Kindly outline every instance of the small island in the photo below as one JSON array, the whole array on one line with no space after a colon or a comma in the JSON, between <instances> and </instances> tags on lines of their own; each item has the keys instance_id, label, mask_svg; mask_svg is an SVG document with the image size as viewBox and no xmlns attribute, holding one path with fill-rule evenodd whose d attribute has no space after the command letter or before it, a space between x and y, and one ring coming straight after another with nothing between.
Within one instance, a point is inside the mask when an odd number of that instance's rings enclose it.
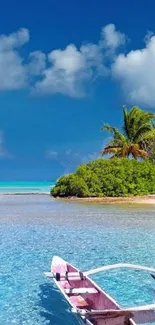
<instances>
[{"instance_id":1,"label":"small island","mask_svg":"<svg viewBox=\"0 0 155 325\"><path fill-rule=\"evenodd\" d=\"M123 114L124 124L122 133L116 128L109 125L105 124L101 130L111 132L113 136L106 146L102 151L102 155L110 154L111 155L110 159L102 158L80 165L75 172L64 176L60 177L56 184L51 190L51 195L56 198L61 198L84 199L89 201L104 202L120 202L143 203L155 203L155 165L154 161L155 155L155 134L154 113L146 112L137 107L134 107L129 111L123 106Z\"/></svg>"}]
</instances>

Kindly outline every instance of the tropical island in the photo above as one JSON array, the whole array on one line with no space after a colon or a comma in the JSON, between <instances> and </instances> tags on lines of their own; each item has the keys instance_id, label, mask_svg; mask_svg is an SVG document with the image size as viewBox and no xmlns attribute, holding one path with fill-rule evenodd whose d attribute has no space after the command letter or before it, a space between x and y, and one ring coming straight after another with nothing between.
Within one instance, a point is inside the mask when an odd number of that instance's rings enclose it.
<instances>
[{"instance_id":1,"label":"tropical island","mask_svg":"<svg viewBox=\"0 0 155 325\"><path fill-rule=\"evenodd\" d=\"M118 128L105 124L100 130L110 132L112 136L110 140L100 154L104 156L110 155L110 159L102 158L80 165L75 172L64 176L60 177L56 184L51 190L51 195L56 198L73 198L97 201L110 202L120 201L121 202L136 202L143 203L148 202L148 197L155 202L155 124L154 120L155 116L152 112L148 112L144 111L138 107L134 107L129 111L123 106L123 118L124 124L121 132Z\"/></svg>"}]
</instances>

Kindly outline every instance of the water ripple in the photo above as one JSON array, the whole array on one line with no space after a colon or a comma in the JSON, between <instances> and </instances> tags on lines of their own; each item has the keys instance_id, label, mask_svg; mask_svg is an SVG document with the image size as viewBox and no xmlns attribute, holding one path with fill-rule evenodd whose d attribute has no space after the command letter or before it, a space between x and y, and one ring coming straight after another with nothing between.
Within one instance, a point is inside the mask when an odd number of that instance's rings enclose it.
<instances>
[{"instance_id":1,"label":"water ripple","mask_svg":"<svg viewBox=\"0 0 155 325\"><path fill-rule=\"evenodd\" d=\"M155 237L154 233L155 225L155 211L153 207L140 207L86 204L55 201L47 196L19 197L12 196L0 198L0 296L0 324L9 325L43 325L79 324L78 320L71 313L69 307L53 284L44 277L43 272L50 270L50 263L53 255L59 255L84 270L107 264L122 262L129 262L138 264L155 266ZM114 270L93 276L97 283L110 293L123 306L129 306L155 302L155 283L147 272L120 269L120 271Z\"/></svg>"}]
</instances>

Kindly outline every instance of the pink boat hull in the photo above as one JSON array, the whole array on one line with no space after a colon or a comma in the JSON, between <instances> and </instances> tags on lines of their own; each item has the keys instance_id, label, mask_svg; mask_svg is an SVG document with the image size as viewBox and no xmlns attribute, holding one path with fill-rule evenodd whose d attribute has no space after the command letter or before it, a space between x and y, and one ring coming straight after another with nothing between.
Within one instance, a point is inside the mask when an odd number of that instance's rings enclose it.
<instances>
[{"instance_id":1,"label":"pink boat hull","mask_svg":"<svg viewBox=\"0 0 155 325\"><path fill-rule=\"evenodd\" d=\"M121 308L114 299L105 292L95 283L87 276L84 277L84 279L80 279L80 275L78 278L75 277L67 279L65 278L61 278L58 280L54 279L57 286L70 305L78 315L78 310L98 310L96 311L103 310L110 310L108 309L116 310L120 310ZM118 317L112 317L104 318L99 316L92 318L87 317L83 318L88 325L124 325L128 324L132 325L136 325L135 321L132 319L123 315ZM59 257L55 256L52 261L51 266L51 272L55 274L66 274L68 271L71 275L73 271L74 272L79 274L80 272L77 268L70 264L65 261ZM145 313L140 315L136 317L135 316L135 320L140 323L144 323L154 321L154 313L151 320L151 312L148 317ZM80 294L72 294L72 290L78 290L79 288ZM87 291L86 288L90 291L82 293L82 291Z\"/></svg>"}]
</instances>

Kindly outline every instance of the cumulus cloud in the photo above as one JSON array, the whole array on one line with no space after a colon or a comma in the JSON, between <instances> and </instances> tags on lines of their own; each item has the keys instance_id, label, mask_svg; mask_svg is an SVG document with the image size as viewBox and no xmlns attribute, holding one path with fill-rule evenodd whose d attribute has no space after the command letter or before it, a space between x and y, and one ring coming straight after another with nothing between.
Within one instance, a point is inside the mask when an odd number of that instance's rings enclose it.
<instances>
[{"instance_id":1,"label":"cumulus cloud","mask_svg":"<svg viewBox=\"0 0 155 325\"><path fill-rule=\"evenodd\" d=\"M147 46L148 42L152 39L150 38L155 34L153 32L149 30L149 32L148 30L144 38L144 42Z\"/></svg>"},{"instance_id":2,"label":"cumulus cloud","mask_svg":"<svg viewBox=\"0 0 155 325\"><path fill-rule=\"evenodd\" d=\"M29 54L27 62L22 58L20 51L23 45L25 45L29 40L29 32L26 28L22 28L18 30L18 31L7 36L5 35L0 35L0 91L21 89L22 88L29 87L31 79L31 77L39 76L45 68L46 55L40 51L35 51Z\"/></svg>"},{"instance_id":3,"label":"cumulus cloud","mask_svg":"<svg viewBox=\"0 0 155 325\"><path fill-rule=\"evenodd\" d=\"M119 81L124 92L127 100L135 104L143 104L153 107L155 104L155 85L154 81L155 67L155 37L149 30L144 39L145 46L141 49L133 50L126 54L118 54L118 49L125 44L127 37L117 29L114 24L109 24L102 28L100 37L98 43L84 43L78 48L73 44L69 44L63 49L56 49L47 54L39 50L29 53L27 59L22 57L21 52L22 47L29 41L29 31L24 28L19 29L18 31L9 35L0 35L0 91L21 89L26 87L32 89L36 93L46 95L50 95L58 93L69 96L79 98L86 95L88 89L97 78L107 76L111 74L114 80Z\"/></svg>"},{"instance_id":4,"label":"cumulus cloud","mask_svg":"<svg viewBox=\"0 0 155 325\"><path fill-rule=\"evenodd\" d=\"M43 52L39 51L34 51L29 54L29 62L27 66L27 68L29 75L35 76L39 76L44 70L46 67L46 56Z\"/></svg>"},{"instance_id":5,"label":"cumulus cloud","mask_svg":"<svg viewBox=\"0 0 155 325\"><path fill-rule=\"evenodd\" d=\"M103 59L107 57L107 52L111 51L114 55L116 49L121 45L125 43L125 36L120 32L116 30L115 25L111 24L106 26L102 29L101 37L98 44L87 43L81 46L79 49L73 44L68 45L64 50L60 49L52 51L48 56L49 67L43 71L42 79L36 83L35 90L40 93L47 94L59 93L73 97L81 97L85 95L85 87L87 83L91 82L98 77L108 74L108 70L105 65L105 60Z\"/></svg>"},{"instance_id":6,"label":"cumulus cloud","mask_svg":"<svg viewBox=\"0 0 155 325\"><path fill-rule=\"evenodd\" d=\"M7 36L5 35L0 35L0 49L1 51L10 50L21 47L22 46L29 41L29 33L28 29L22 28L20 30L15 33L13 33Z\"/></svg>"},{"instance_id":7,"label":"cumulus cloud","mask_svg":"<svg viewBox=\"0 0 155 325\"><path fill-rule=\"evenodd\" d=\"M111 53L116 51L114 50L124 43L125 39L123 34L116 30L115 25L111 24L106 26L102 29L101 36L97 44L88 43L84 44L83 43L79 49L73 44L69 44L65 49L56 49L47 54L37 50L28 54L27 60L21 56L21 49L29 40L29 33L28 29L22 28L16 32L9 35L0 35L0 91L22 89L20 88L31 87L40 94L52 94L59 93L74 97L83 97L88 83L93 81L99 76L104 76L108 74L109 70L106 68L104 60L107 52L111 49Z\"/></svg>"},{"instance_id":8,"label":"cumulus cloud","mask_svg":"<svg viewBox=\"0 0 155 325\"><path fill-rule=\"evenodd\" d=\"M85 95L87 87L98 77L109 75L110 71L106 66L107 57L111 58L115 55L117 48L125 43L125 35L118 31L116 29L115 25L110 24L102 28L100 38L97 44L89 43L82 44L78 49L74 44L70 44L63 49L56 49L47 54L37 50L28 54L27 59L22 57L21 53L21 49L29 40L29 31L24 28L19 29L18 31L9 35L0 35L0 91L9 90L14 90L28 87L33 89L33 92L36 92L40 94L50 94L61 93L61 94L73 97L81 97Z\"/></svg>"},{"instance_id":9,"label":"cumulus cloud","mask_svg":"<svg viewBox=\"0 0 155 325\"><path fill-rule=\"evenodd\" d=\"M43 79L36 84L36 90L45 94L62 93L60 94L69 95L74 97L83 95L83 83L88 80L91 76L91 70L86 68L86 61L84 55L77 49L75 45L69 45L63 50L55 50L51 52L48 56L48 60L50 64L50 67L44 70L43 75Z\"/></svg>"},{"instance_id":10,"label":"cumulus cloud","mask_svg":"<svg viewBox=\"0 0 155 325\"><path fill-rule=\"evenodd\" d=\"M111 75L114 80L119 81L125 95L127 101L133 104L140 104L147 105L151 107L155 107L155 85L154 81L155 67L155 35L149 31L144 38L144 46L142 49L132 50L125 54L118 54L118 50L125 44L127 37L117 29L114 24L110 24L103 27L97 43L82 43L79 48L74 44L69 44L63 49L56 49L47 54L37 50L28 54L28 57L22 57L21 52L22 47L29 41L29 31L24 28L19 29L18 31L9 35L0 35L0 91L13 90L28 88L40 95L50 95L58 93L72 97L79 98L85 96L94 81L99 78Z\"/></svg>"},{"instance_id":11,"label":"cumulus cloud","mask_svg":"<svg viewBox=\"0 0 155 325\"><path fill-rule=\"evenodd\" d=\"M116 30L116 26L113 24L109 24L102 28L101 37L100 45L105 48L108 49L113 52L118 48L123 45L124 45L126 41L126 37L125 34L121 33L120 31Z\"/></svg>"},{"instance_id":12,"label":"cumulus cloud","mask_svg":"<svg viewBox=\"0 0 155 325\"><path fill-rule=\"evenodd\" d=\"M145 41L147 40L146 46L142 49L134 50L130 51L127 55L122 54L118 55L112 67L112 74L115 79L119 80L125 93L126 98L132 103L137 104L143 104L152 107L155 105L155 84L154 80L155 72L155 36L147 35Z\"/></svg>"},{"instance_id":13,"label":"cumulus cloud","mask_svg":"<svg viewBox=\"0 0 155 325\"><path fill-rule=\"evenodd\" d=\"M93 48L93 45L83 46L78 50L74 44L72 44L67 46L64 50L60 50L62 49L52 51L48 56L48 60L50 65L49 68L45 69L43 73L43 79L37 83L35 89L40 92L44 94L48 94L59 93L73 97L81 97L85 95L85 87L86 83L92 79L93 75L93 70L98 66L97 57L94 55L98 52L98 48L95 49L95 53L93 52L89 52L89 47ZM100 65L101 69L104 69L101 60L100 61Z\"/></svg>"},{"instance_id":14,"label":"cumulus cloud","mask_svg":"<svg viewBox=\"0 0 155 325\"><path fill-rule=\"evenodd\" d=\"M25 72L25 68L23 62L23 60L17 50L18 49L22 46L29 41L29 33L27 29L20 29L17 33L13 33L8 36L1 35L0 38L0 90L11 90L23 88L26 85L27 81L27 76Z\"/></svg>"}]
</instances>

